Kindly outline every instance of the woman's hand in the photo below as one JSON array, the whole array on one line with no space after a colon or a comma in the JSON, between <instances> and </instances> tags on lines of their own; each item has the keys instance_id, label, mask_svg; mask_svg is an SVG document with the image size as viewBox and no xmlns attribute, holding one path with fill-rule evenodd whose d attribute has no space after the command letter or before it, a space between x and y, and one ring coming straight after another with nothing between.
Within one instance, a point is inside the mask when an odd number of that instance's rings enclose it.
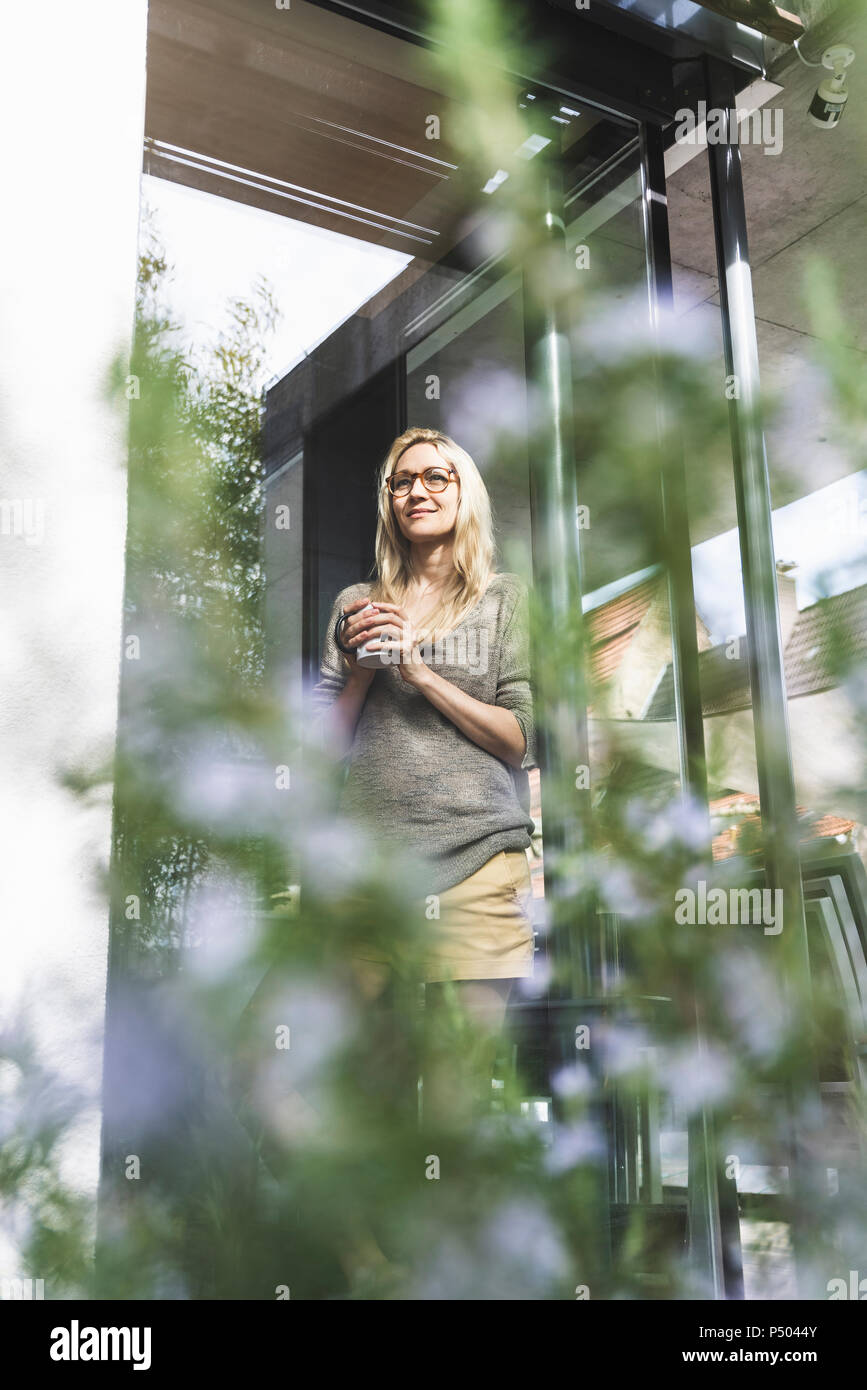
<instances>
[{"instance_id":1,"label":"woman's hand","mask_svg":"<svg viewBox=\"0 0 867 1390\"><path fill-rule=\"evenodd\" d=\"M342 612L354 615L344 623L340 631L340 638L344 646L357 647L363 643L370 634L368 629L370 620L375 614L371 610L371 603L368 597L361 597L342 607ZM368 668L359 666L356 654L343 653L350 664L349 679L364 686L369 685L376 673L376 668Z\"/></svg>"},{"instance_id":2,"label":"woman's hand","mask_svg":"<svg viewBox=\"0 0 867 1390\"><path fill-rule=\"evenodd\" d=\"M419 685L430 673L421 655L416 635L406 610L393 604L378 601L375 614L367 616L366 620L371 646L369 650L381 650L388 651L402 678L409 684Z\"/></svg>"},{"instance_id":3,"label":"woman's hand","mask_svg":"<svg viewBox=\"0 0 867 1390\"><path fill-rule=\"evenodd\" d=\"M514 768L520 768L526 751L525 735L515 714L507 708L481 701L466 693L424 662L406 610L393 604L377 602L373 611L346 623L345 643L356 645L367 636L370 642L370 650L390 651L404 681L423 692L425 698L473 742ZM356 611L366 605L366 600L357 600L344 611ZM364 668L356 667L361 677L369 673ZM397 635L390 639L389 632Z\"/></svg>"}]
</instances>

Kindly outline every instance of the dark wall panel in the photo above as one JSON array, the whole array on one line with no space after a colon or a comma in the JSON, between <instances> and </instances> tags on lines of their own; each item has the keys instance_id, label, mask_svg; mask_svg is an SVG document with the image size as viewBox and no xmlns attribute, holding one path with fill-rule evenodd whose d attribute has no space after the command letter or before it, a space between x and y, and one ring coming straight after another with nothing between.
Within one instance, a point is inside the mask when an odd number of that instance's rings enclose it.
<instances>
[{"instance_id":1,"label":"dark wall panel","mask_svg":"<svg viewBox=\"0 0 867 1390\"><path fill-rule=\"evenodd\" d=\"M325 628L334 598L342 587L367 577L374 562L377 475L384 456L403 426L404 360L401 356L345 401L317 420L308 433L304 453L304 609L303 656L305 673L316 676Z\"/></svg>"}]
</instances>

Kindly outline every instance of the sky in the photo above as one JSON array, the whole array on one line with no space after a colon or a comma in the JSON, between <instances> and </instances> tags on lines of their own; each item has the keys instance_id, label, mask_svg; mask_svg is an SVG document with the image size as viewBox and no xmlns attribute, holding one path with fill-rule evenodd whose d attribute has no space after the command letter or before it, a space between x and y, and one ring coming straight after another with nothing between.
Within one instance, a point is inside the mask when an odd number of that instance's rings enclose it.
<instances>
[{"instance_id":1,"label":"sky","mask_svg":"<svg viewBox=\"0 0 867 1390\"><path fill-rule=\"evenodd\" d=\"M773 512L774 549L778 560L794 562L798 608L808 607L826 595L842 592L867 582L867 470L862 470ZM710 630L714 641L744 634L745 624L740 561L737 531L733 529L693 548L693 571L697 610Z\"/></svg>"},{"instance_id":2,"label":"sky","mask_svg":"<svg viewBox=\"0 0 867 1390\"><path fill-rule=\"evenodd\" d=\"M162 297L168 309L183 326L184 340L200 346L214 341L224 325L223 308L231 297L249 298L258 274L267 276L282 316L269 346L267 364L261 384L281 376L401 270L411 256L200 191L146 174L142 180L142 201L153 210L155 229L175 272Z\"/></svg>"},{"instance_id":3,"label":"sky","mask_svg":"<svg viewBox=\"0 0 867 1390\"><path fill-rule=\"evenodd\" d=\"M861 470L771 513L775 557L796 567L788 573L795 580L797 607L803 609L832 594L847 591L867 583L867 470ZM707 626L714 644L745 633L745 616L738 532L734 528L691 548L696 609ZM636 586L655 571L648 569L630 574L585 596L583 606L587 612Z\"/></svg>"}]
</instances>

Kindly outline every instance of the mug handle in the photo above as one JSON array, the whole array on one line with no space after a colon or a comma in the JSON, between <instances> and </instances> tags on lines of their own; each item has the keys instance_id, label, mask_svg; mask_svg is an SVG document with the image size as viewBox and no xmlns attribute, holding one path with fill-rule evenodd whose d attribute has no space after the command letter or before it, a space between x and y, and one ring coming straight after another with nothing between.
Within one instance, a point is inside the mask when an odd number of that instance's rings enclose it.
<instances>
[{"instance_id":1,"label":"mug handle","mask_svg":"<svg viewBox=\"0 0 867 1390\"><path fill-rule=\"evenodd\" d=\"M342 625L353 615L344 613L337 620L334 631L334 640L339 650L345 655L350 656L355 654L355 649L349 648L343 645L340 634Z\"/></svg>"}]
</instances>

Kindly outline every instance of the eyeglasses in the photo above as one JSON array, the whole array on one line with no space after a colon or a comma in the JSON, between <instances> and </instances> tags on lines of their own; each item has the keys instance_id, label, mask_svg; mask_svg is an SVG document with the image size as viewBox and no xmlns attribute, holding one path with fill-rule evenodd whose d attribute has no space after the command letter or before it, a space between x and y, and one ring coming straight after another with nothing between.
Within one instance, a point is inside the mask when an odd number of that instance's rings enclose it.
<instances>
[{"instance_id":1,"label":"eyeglasses","mask_svg":"<svg viewBox=\"0 0 867 1390\"><path fill-rule=\"evenodd\" d=\"M386 485L393 496L404 496L410 493L415 477L420 477L426 490L430 492L441 492L448 486L451 480L451 475L458 476L453 467L445 468L435 466L424 469L419 475L406 472L392 473L386 480Z\"/></svg>"}]
</instances>

